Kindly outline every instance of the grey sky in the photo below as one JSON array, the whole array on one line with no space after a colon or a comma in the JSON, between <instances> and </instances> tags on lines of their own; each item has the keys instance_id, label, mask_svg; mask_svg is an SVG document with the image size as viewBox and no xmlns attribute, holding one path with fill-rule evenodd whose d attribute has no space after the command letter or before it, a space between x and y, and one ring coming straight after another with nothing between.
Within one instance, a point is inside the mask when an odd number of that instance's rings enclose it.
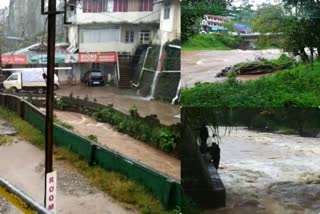
<instances>
[{"instance_id":1,"label":"grey sky","mask_svg":"<svg viewBox=\"0 0 320 214\"><path fill-rule=\"evenodd\" d=\"M3 8L9 5L9 1L11 0L0 0L0 8Z\"/></svg>"}]
</instances>

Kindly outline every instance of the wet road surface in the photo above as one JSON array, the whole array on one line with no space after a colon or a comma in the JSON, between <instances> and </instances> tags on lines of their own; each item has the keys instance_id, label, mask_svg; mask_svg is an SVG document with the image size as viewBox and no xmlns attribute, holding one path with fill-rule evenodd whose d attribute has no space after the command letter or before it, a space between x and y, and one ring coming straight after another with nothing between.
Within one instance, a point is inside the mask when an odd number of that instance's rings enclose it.
<instances>
[{"instance_id":1,"label":"wet road surface","mask_svg":"<svg viewBox=\"0 0 320 214\"><path fill-rule=\"evenodd\" d=\"M96 99L98 103L105 104L103 105L113 104L114 108L128 114L129 109L135 104L140 115L145 116L152 114L156 114L160 120L162 124L168 125L177 124L180 120L174 116L180 114L180 107L169 103L156 101L151 101L137 95L135 90L121 90L117 88L109 86L103 87L89 87L82 85L73 86L67 85L69 86L63 86L56 91L57 95L69 96L71 92L75 98L78 96L81 98L88 96L90 101Z\"/></svg>"},{"instance_id":2,"label":"wet road surface","mask_svg":"<svg viewBox=\"0 0 320 214\"><path fill-rule=\"evenodd\" d=\"M297 136L292 136L268 133L259 133L242 128L238 128L238 130L233 130L230 135L222 136L221 151L221 161L219 173L227 189L227 208L206 212L209 213L226 214L230 213L235 214L260 213L275 214L298 214L303 213L316 214L320 214L320 138L304 138Z\"/></svg>"},{"instance_id":3,"label":"wet road surface","mask_svg":"<svg viewBox=\"0 0 320 214\"><path fill-rule=\"evenodd\" d=\"M180 181L180 160L177 159L153 147L141 142L134 139L127 135L118 132L112 128L109 124L97 122L91 118L81 114L72 112L59 111L55 111L55 115L61 120L73 126L75 131L81 135L85 137L91 135L97 135L98 143L106 146L113 150L114 150L133 160L140 162L166 175L176 179L176 180Z\"/></svg>"},{"instance_id":4,"label":"wet road surface","mask_svg":"<svg viewBox=\"0 0 320 214\"><path fill-rule=\"evenodd\" d=\"M239 50L217 51L186 51L182 52L182 78L182 88L191 88L197 82L213 82L222 81L227 78L216 78L216 76L220 71L226 67L235 65L242 62L253 61L257 58L276 59L283 53L279 50L273 49L268 50L254 51L246 50L248 51ZM246 76L240 77L241 80L252 79L257 79L264 75L250 75Z\"/></svg>"},{"instance_id":5,"label":"wet road surface","mask_svg":"<svg viewBox=\"0 0 320 214\"><path fill-rule=\"evenodd\" d=\"M91 186L87 180L68 164L62 161L54 160L54 170L57 170L58 175L57 194L57 213L69 214L74 213L103 213L122 214L137 213L135 210L128 210L122 207L119 202L115 201L113 198ZM24 141L20 141L18 142L0 146L0 176L14 185L40 204L43 204L44 186L44 151L39 150L38 148ZM7 204L3 214L21 214L13 205Z\"/></svg>"}]
</instances>

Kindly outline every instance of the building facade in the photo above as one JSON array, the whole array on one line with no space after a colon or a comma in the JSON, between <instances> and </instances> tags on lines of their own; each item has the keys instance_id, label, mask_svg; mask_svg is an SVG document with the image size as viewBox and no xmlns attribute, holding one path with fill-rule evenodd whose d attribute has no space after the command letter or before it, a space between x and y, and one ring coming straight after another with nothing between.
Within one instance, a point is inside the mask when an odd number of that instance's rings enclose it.
<instances>
[{"instance_id":1,"label":"building facade","mask_svg":"<svg viewBox=\"0 0 320 214\"><path fill-rule=\"evenodd\" d=\"M135 53L138 47L142 45L162 45L169 41L173 40L180 37L180 0L85 0L70 0L68 3L68 20L71 24L66 26L67 30L69 46L68 50L72 53L79 53L79 58L78 62L81 75L82 77L89 69L98 69L104 72L105 81L114 83L120 80L120 84L124 87L130 87L131 84L129 79L130 73L130 69L128 70L131 58ZM105 60L107 57L111 60L99 61L99 55L103 55Z\"/></svg>"}]
</instances>

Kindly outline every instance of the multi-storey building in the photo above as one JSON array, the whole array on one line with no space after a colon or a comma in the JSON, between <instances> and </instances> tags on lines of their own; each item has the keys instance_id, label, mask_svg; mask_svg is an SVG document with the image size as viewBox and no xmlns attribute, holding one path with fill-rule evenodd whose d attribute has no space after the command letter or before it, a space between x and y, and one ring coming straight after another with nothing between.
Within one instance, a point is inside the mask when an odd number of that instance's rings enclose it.
<instances>
[{"instance_id":1,"label":"multi-storey building","mask_svg":"<svg viewBox=\"0 0 320 214\"><path fill-rule=\"evenodd\" d=\"M116 78L126 82L121 85L128 87L130 84L126 67L128 67L128 60L135 52L138 46L142 45L157 44L163 44L180 36L180 0L174 0L110 0L69 0L68 20L71 24L67 26L68 41L70 45L68 50L79 53L76 61L80 64L79 68L82 76L88 70L93 68L103 70L106 77Z\"/></svg>"},{"instance_id":2,"label":"multi-storey building","mask_svg":"<svg viewBox=\"0 0 320 214\"><path fill-rule=\"evenodd\" d=\"M228 21L234 18L232 17L226 16L210 15L204 15L204 19L205 19L209 27L222 27L225 21Z\"/></svg>"}]
</instances>

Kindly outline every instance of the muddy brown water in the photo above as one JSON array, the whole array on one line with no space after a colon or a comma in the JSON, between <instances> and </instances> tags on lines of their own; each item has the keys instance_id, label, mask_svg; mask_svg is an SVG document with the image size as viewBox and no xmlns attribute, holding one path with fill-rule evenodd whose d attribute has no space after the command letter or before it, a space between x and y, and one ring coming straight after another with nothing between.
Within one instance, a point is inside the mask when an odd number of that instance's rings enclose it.
<instances>
[{"instance_id":1,"label":"muddy brown water","mask_svg":"<svg viewBox=\"0 0 320 214\"><path fill-rule=\"evenodd\" d=\"M78 113L61 111L55 111L55 115L61 120L73 126L75 131L81 135L85 137L91 135L97 135L98 143L104 145L113 150L118 152L131 159L142 163L168 176L180 181L180 160L177 159L165 153L146 144L136 140L127 135L119 133L115 130L109 125L104 123L100 123L87 116Z\"/></svg>"},{"instance_id":2,"label":"muddy brown water","mask_svg":"<svg viewBox=\"0 0 320 214\"><path fill-rule=\"evenodd\" d=\"M282 50L273 49L268 50L255 51L247 50L248 51L240 50L216 51L186 51L182 52L182 73L181 71L182 87L185 88L189 88L193 87L196 82L217 82L225 80L227 78L217 78L216 76L220 71L226 67L231 66L243 62L253 61L258 58L275 59L279 57L282 53ZM239 77L242 80L252 80L260 78L265 75L246 75Z\"/></svg>"},{"instance_id":3,"label":"muddy brown water","mask_svg":"<svg viewBox=\"0 0 320 214\"><path fill-rule=\"evenodd\" d=\"M320 214L320 138L307 138L291 135L292 136L278 134L266 133L260 133L248 130L244 128L238 128L238 130L233 130L230 135L222 136L221 149L221 161L219 173L227 190L227 207L223 209L207 211L206 213L229 214L245 214L249 213L274 214ZM220 133L224 133L222 128Z\"/></svg>"},{"instance_id":4,"label":"muddy brown water","mask_svg":"<svg viewBox=\"0 0 320 214\"><path fill-rule=\"evenodd\" d=\"M72 93L74 97L78 96L81 98L88 96L90 101L96 99L98 103L105 104L103 105L113 104L114 108L128 114L129 109L135 104L140 115L145 116L153 114L157 114L162 124L169 125L175 124L181 121L176 116L180 114L180 107L169 103L152 100L147 99L137 95L135 90L122 90L111 86L101 87L88 87L84 85L69 86L63 86L55 92L59 95L68 96Z\"/></svg>"}]
</instances>

